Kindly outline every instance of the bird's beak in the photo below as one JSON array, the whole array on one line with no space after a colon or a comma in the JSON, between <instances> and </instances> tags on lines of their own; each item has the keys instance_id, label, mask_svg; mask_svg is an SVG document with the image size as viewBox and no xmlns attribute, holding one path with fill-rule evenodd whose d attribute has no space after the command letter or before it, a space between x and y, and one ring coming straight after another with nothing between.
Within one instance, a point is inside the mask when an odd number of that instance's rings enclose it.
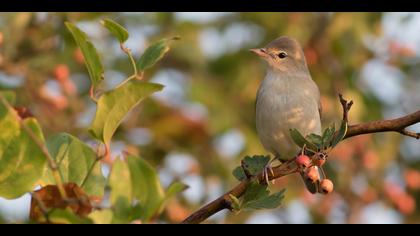
<instances>
[{"instance_id":1,"label":"bird's beak","mask_svg":"<svg viewBox=\"0 0 420 236\"><path fill-rule=\"evenodd\" d=\"M256 54L261 57L267 57L268 53L267 52L264 48L259 48L255 49L250 49L250 51L255 53Z\"/></svg>"}]
</instances>

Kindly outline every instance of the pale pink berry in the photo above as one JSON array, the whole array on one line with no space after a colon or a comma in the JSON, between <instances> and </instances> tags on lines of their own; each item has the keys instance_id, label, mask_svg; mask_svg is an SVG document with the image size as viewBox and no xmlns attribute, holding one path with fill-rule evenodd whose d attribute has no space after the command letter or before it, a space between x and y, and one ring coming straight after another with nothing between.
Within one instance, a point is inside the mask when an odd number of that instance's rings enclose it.
<instances>
[{"instance_id":1,"label":"pale pink berry","mask_svg":"<svg viewBox=\"0 0 420 236\"><path fill-rule=\"evenodd\" d=\"M320 191L324 194L328 194L332 192L333 190L333 182L331 180L327 179L323 179L320 184Z\"/></svg>"},{"instance_id":2,"label":"pale pink berry","mask_svg":"<svg viewBox=\"0 0 420 236\"><path fill-rule=\"evenodd\" d=\"M311 166L306 172L305 174L307 179L311 181L313 183L314 183L320 179L319 173L318 171L318 167L314 166Z\"/></svg>"},{"instance_id":3,"label":"pale pink berry","mask_svg":"<svg viewBox=\"0 0 420 236\"><path fill-rule=\"evenodd\" d=\"M296 162L299 167L301 167L305 168L309 167L311 163L311 159L308 156L304 155L300 155L296 158Z\"/></svg>"}]
</instances>

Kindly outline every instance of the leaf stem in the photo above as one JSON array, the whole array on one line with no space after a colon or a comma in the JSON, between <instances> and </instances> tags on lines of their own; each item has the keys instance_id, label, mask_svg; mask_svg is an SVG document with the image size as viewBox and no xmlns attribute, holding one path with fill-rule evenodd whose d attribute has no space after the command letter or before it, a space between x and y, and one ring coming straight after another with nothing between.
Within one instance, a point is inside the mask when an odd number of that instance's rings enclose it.
<instances>
[{"instance_id":1,"label":"leaf stem","mask_svg":"<svg viewBox=\"0 0 420 236\"><path fill-rule=\"evenodd\" d=\"M133 75L129 77L131 80L132 76L133 78L137 77L138 73L138 72L135 60L131 52L131 49L130 49L126 47L122 44L120 44L121 50L128 55L128 56L133 67L134 73Z\"/></svg>"},{"instance_id":2,"label":"leaf stem","mask_svg":"<svg viewBox=\"0 0 420 236\"><path fill-rule=\"evenodd\" d=\"M23 129L40 149L41 151L47 159L49 166L51 170L56 183L58 187L60 193L63 199L67 199L67 196L58 166L54 159L53 159L44 143L39 140L38 138L32 131L23 121L16 112L8 101L4 98L2 94L0 94L0 100L3 105L8 109L11 114L13 114L18 122Z\"/></svg>"}]
</instances>

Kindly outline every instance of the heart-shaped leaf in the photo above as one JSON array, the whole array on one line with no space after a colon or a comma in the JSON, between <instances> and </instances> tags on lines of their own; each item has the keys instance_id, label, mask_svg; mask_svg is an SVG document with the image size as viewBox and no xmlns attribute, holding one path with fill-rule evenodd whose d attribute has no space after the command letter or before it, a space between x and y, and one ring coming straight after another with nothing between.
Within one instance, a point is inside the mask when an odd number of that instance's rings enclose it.
<instances>
[{"instance_id":1,"label":"heart-shaped leaf","mask_svg":"<svg viewBox=\"0 0 420 236\"><path fill-rule=\"evenodd\" d=\"M128 31L122 26L114 21L110 19L105 19L101 21L101 24L111 32L118 40L121 44L125 42L128 39L129 35Z\"/></svg>"},{"instance_id":2,"label":"heart-shaped leaf","mask_svg":"<svg viewBox=\"0 0 420 236\"><path fill-rule=\"evenodd\" d=\"M66 26L73 36L84 57L85 63L89 73L91 81L93 87L96 88L104 78L104 70L98 54L96 49L92 43L89 40L86 34L76 26L69 22L65 22Z\"/></svg>"},{"instance_id":3,"label":"heart-shaped leaf","mask_svg":"<svg viewBox=\"0 0 420 236\"><path fill-rule=\"evenodd\" d=\"M77 138L67 133L61 133L50 137L47 141L47 146L51 155L55 160L59 167L59 169L64 183L70 182L74 183L81 187L90 196L96 196L100 197L104 195L105 179L102 173L100 163L96 163L97 158L95 152L88 146ZM48 169L43 179L46 184L54 184L55 182L51 170ZM89 173L89 176L86 180L86 178Z\"/></svg>"},{"instance_id":4,"label":"heart-shaped leaf","mask_svg":"<svg viewBox=\"0 0 420 236\"><path fill-rule=\"evenodd\" d=\"M146 97L153 93L162 89L163 85L152 83L136 80L131 80L104 94L99 99L97 105L97 109L94 120L89 131L97 139L109 145L109 143L114 133L125 116L137 105Z\"/></svg>"},{"instance_id":5,"label":"heart-shaped leaf","mask_svg":"<svg viewBox=\"0 0 420 236\"><path fill-rule=\"evenodd\" d=\"M137 63L137 66L140 71L143 71L151 67L163 57L169 50L169 44L172 40L176 40L180 38L178 37L173 37L175 38L167 39L163 39L153 44L147 48L140 58Z\"/></svg>"}]
</instances>

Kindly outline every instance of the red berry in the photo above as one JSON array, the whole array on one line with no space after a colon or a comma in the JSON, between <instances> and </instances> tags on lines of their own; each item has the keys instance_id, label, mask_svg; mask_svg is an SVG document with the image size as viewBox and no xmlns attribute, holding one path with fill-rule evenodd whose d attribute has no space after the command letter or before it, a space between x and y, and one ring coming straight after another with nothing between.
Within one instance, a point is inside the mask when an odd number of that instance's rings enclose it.
<instances>
[{"instance_id":1,"label":"red berry","mask_svg":"<svg viewBox=\"0 0 420 236\"><path fill-rule=\"evenodd\" d=\"M305 168L309 167L311 163L311 159L308 156L304 155L300 155L296 158L296 162L299 167L301 167Z\"/></svg>"},{"instance_id":2,"label":"red berry","mask_svg":"<svg viewBox=\"0 0 420 236\"><path fill-rule=\"evenodd\" d=\"M332 192L333 190L333 184L331 180L327 179L323 179L320 184L320 189L321 193L326 194L328 194Z\"/></svg>"},{"instance_id":3,"label":"red berry","mask_svg":"<svg viewBox=\"0 0 420 236\"><path fill-rule=\"evenodd\" d=\"M314 183L320 179L319 173L318 171L318 167L316 166L311 166L306 172L305 174L307 179L311 181L313 183Z\"/></svg>"},{"instance_id":4,"label":"red berry","mask_svg":"<svg viewBox=\"0 0 420 236\"><path fill-rule=\"evenodd\" d=\"M320 154L315 155L313 159L314 166L315 165L320 167L325 164L326 160L326 155L322 153L318 153Z\"/></svg>"}]
</instances>

